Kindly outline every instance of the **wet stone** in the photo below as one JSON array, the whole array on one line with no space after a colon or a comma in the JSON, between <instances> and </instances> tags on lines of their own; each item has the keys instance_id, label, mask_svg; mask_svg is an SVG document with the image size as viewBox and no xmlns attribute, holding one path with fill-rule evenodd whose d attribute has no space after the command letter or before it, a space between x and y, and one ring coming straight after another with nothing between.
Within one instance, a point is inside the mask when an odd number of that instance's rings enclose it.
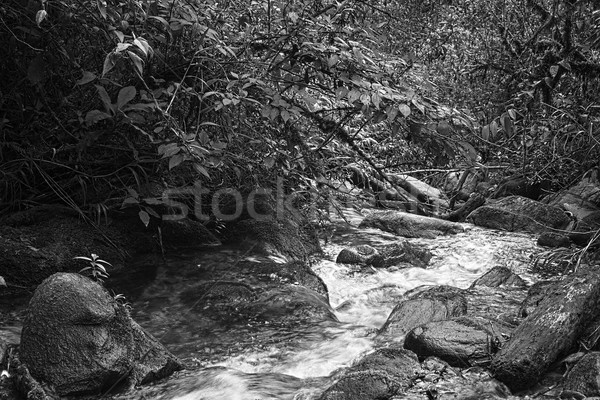
<instances>
[{"instance_id":1,"label":"wet stone","mask_svg":"<svg viewBox=\"0 0 600 400\"><path fill-rule=\"evenodd\" d=\"M404 337L411 329L431 321L439 321L463 315L467 312L467 302L460 289L444 286L439 287L434 287L424 291L413 294L414 297L403 301L396 306L392 311L386 322L380 331L379 337L396 341L402 341Z\"/></svg>"},{"instance_id":2,"label":"wet stone","mask_svg":"<svg viewBox=\"0 0 600 400\"><path fill-rule=\"evenodd\" d=\"M408 333L404 343L404 347L416 353L422 359L431 356L436 356L453 366L466 367L489 362L490 358L498 349L498 338L478 320L465 317L461 317L450 320L431 322L417 327Z\"/></svg>"}]
</instances>

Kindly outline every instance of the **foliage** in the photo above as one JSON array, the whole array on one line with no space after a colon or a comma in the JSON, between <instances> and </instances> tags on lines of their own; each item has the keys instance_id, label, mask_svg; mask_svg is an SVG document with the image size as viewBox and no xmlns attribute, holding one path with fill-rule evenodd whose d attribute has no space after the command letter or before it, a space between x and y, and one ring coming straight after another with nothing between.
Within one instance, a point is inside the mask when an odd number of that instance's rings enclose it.
<instances>
[{"instance_id":1,"label":"foliage","mask_svg":"<svg viewBox=\"0 0 600 400\"><path fill-rule=\"evenodd\" d=\"M474 164L478 161L507 165L564 183L598 159L598 89L600 18L593 1L545 0L511 0L503 3L479 1L390 1L378 5L360 0L303 2L279 0L217 2L193 0L61 0L33 2L9 0L0 5L0 37L6 45L0 49L1 75L15 78L1 80L0 155L0 214L42 203L61 201L100 216L124 204L139 207L140 218L148 226L151 217L159 218L161 205L156 193L147 193L147 182L163 182L163 188L199 182L211 191L230 186L245 194L258 187L274 187L278 176L285 177L287 191L311 191L319 180L344 179L350 167L368 168L378 174L414 169Z\"/></svg>"}]
</instances>

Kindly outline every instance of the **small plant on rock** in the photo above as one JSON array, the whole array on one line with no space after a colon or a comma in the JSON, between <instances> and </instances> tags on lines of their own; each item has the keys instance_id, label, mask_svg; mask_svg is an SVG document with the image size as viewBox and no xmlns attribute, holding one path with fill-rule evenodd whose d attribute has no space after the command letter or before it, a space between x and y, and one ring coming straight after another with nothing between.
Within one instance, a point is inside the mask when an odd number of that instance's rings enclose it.
<instances>
[{"instance_id":1,"label":"small plant on rock","mask_svg":"<svg viewBox=\"0 0 600 400\"><path fill-rule=\"evenodd\" d=\"M93 253L92 252L91 257L79 256L73 258L76 259L87 261L90 265L80 270L79 273L82 274L85 272L91 275L94 280L101 282L109 276L105 266L112 266L109 262L99 259L99 256Z\"/></svg>"}]
</instances>

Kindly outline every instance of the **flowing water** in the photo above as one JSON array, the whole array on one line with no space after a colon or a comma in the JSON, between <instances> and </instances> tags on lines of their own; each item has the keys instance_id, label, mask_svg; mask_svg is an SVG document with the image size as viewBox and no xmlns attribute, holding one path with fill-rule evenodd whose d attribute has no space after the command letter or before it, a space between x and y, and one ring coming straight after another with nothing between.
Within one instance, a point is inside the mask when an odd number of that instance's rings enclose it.
<instances>
[{"instance_id":1,"label":"flowing water","mask_svg":"<svg viewBox=\"0 0 600 400\"><path fill-rule=\"evenodd\" d=\"M526 271L532 257L538 250L533 237L526 234L492 231L465 225L465 232L431 239L408 239L413 243L430 249L434 255L427 269L394 267L376 270L334 263L335 257L344 246L361 244L386 245L403 239L375 229L355 228L362 217L359 213L350 213L350 225L337 220L331 241L323 246L326 256L312 268L325 282L329 290L330 302L340 323L329 322L310 326L296 327L268 325L239 326L212 332L197 332L197 311L193 312L189 305L178 302L173 294L192 286L195 273L200 274L213 263L231 263L245 255L234 249L217 249L213 252L181 256L169 259L167 266L159 268L152 284L152 297L133 304L133 316L144 328L156 336L174 353L196 367L140 393L142 398L199 400L225 399L240 400L273 399L306 400L316 398L344 367L379 346L386 345L375 338L378 329L382 326L390 312L407 291L422 285L450 285L465 289L476 279L494 266L507 266L527 280L534 280Z\"/></svg>"}]
</instances>

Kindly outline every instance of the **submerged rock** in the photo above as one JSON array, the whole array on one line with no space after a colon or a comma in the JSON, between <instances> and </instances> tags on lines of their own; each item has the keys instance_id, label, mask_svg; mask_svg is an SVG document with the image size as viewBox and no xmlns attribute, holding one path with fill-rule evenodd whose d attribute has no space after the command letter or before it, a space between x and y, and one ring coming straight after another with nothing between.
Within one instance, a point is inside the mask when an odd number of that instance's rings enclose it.
<instances>
[{"instance_id":1,"label":"submerged rock","mask_svg":"<svg viewBox=\"0 0 600 400\"><path fill-rule=\"evenodd\" d=\"M116 302L101 285L79 274L58 273L45 280L36 290L30 302L21 337L20 358L35 378L53 385L59 395L91 393L107 390L120 383L143 384L168 376L174 372L183 369L183 364L153 337L147 333L131 319L126 307Z\"/></svg>"},{"instance_id":2,"label":"submerged rock","mask_svg":"<svg viewBox=\"0 0 600 400\"><path fill-rule=\"evenodd\" d=\"M493 322L465 317L460 317L450 320L430 322L416 327L407 334L404 344L405 348L416 353L421 360L431 356L438 357L453 366L466 367L489 361L491 357L498 349L499 339L486 325Z\"/></svg>"},{"instance_id":3,"label":"submerged rock","mask_svg":"<svg viewBox=\"0 0 600 400\"><path fill-rule=\"evenodd\" d=\"M475 281L471 287L479 286L498 287L502 286L511 287L527 287L527 283L518 275L512 272L509 268L502 266L496 266Z\"/></svg>"},{"instance_id":4,"label":"submerged rock","mask_svg":"<svg viewBox=\"0 0 600 400\"><path fill-rule=\"evenodd\" d=\"M479 226L495 229L499 229L509 231L524 231L534 233L538 233L554 229L564 229L569 224L570 220L562 209L523 197L515 196L510 196L493 203L480 207L474 211L467 217L467 221Z\"/></svg>"},{"instance_id":5,"label":"submerged rock","mask_svg":"<svg viewBox=\"0 0 600 400\"><path fill-rule=\"evenodd\" d=\"M407 333L416 327L432 321L439 321L463 315L467 312L467 302L460 289L446 286L441 286L432 288L423 292L417 293L413 297L403 301L394 308L380 331L378 336L397 341L402 341Z\"/></svg>"},{"instance_id":6,"label":"submerged rock","mask_svg":"<svg viewBox=\"0 0 600 400\"><path fill-rule=\"evenodd\" d=\"M319 400L355 400L378 399L388 399L401 393L411 385L420 369L419 363L415 355L407 350L396 348L384 348L376 351L366 356L342 374L341 378L326 390Z\"/></svg>"},{"instance_id":7,"label":"submerged rock","mask_svg":"<svg viewBox=\"0 0 600 400\"><path fill-rule=\"evenodd\" d=\"M301 322L338 321L333 310L325 297L305 287L288 284L282 287L269 290L265 292L255 301L247 305L241 312L248 315L250 318L265 321L274 321L279 323L294 322Z\"/></svg>"},{"instance_id":8,"label":"submerged rock","mask_svg":"<svg viewBox=\"0 0 600 400\"><path fill-rule=\"evenodd\" d=\"M442 234L453 234L464 231L463 225L439 219L392 210L393 211L374 211L362 221L359 227L376 228L401 236L409 238L434 238Z\"/></svg>"}]
</instances>

